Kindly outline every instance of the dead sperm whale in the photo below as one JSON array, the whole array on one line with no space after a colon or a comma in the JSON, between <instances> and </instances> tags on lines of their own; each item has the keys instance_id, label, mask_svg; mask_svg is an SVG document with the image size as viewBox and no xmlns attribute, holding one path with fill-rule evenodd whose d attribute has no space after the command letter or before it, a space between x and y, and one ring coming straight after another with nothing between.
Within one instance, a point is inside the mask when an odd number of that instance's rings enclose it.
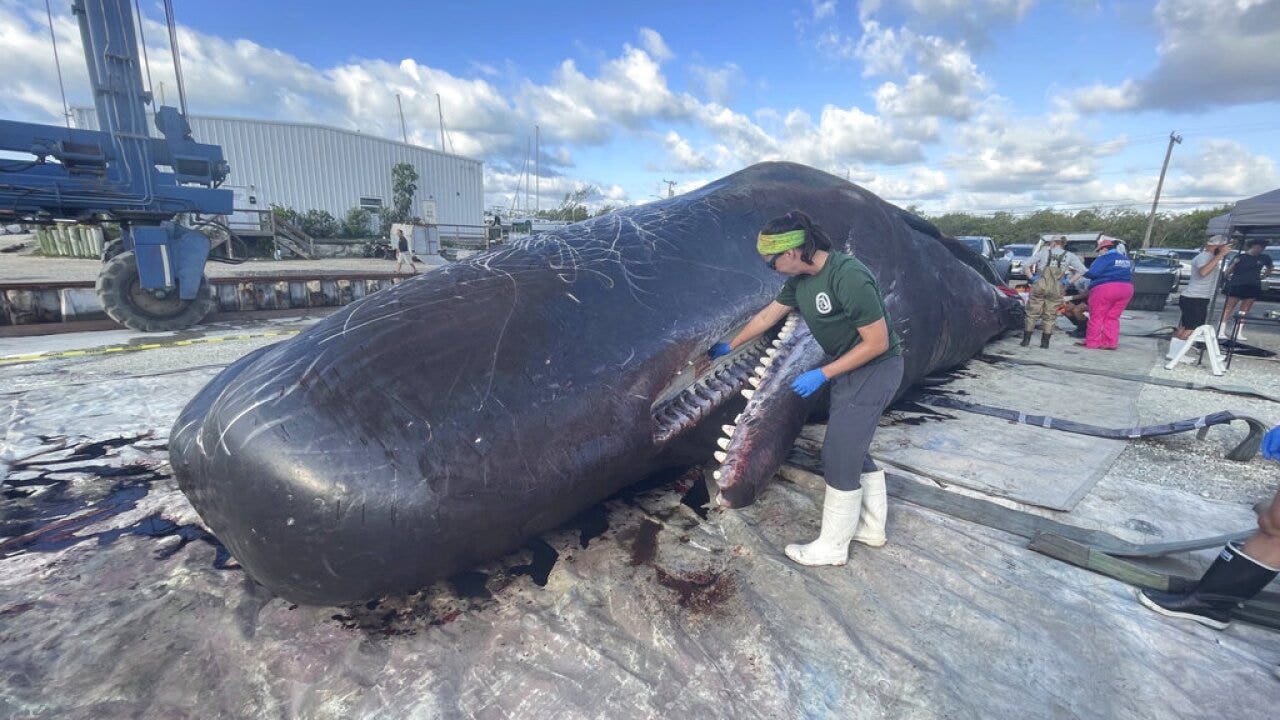
<instances>
[{"instance_id":1,"label":"dead sperm whale","mask_svg":"<svg viewBox=\"0 0 1280 720\"><path fill-rule=\"evenodd\" d=\"M787 391L786 380L821 359L815 343L795 320L712 364L705 348L739 328L782 284L754 252L755 233L768 218L799 207L875 271L906 349L906 384L973 356L989 338L1020 323L1015 304L955 257L969 251L938 237L933 228L848 182L801 165L769 163L753 166L686 195L579 223L411 280L350 305L294 338L258 351L227 367L192 400L177 420L170 441L173 466L181 487L203 519L253 577L288 600L315 604L354 601L412 589L513 549L657 468L705 458L721 429L720 503L748 505L775 471L811 405Z\"/></svg>"}]
</instances>

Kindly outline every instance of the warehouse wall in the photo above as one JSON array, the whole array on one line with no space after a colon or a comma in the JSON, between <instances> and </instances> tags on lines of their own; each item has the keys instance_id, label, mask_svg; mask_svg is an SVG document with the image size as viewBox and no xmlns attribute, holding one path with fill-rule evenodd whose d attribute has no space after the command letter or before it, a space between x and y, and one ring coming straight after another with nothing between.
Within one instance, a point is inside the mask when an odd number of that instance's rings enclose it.
<instances>
[{"instance_id":1,"label":"warehouse wall","mask_svg":"<svg viewBox=\"0 0 1280 720\"><path fill-rule=\"evenodd\" d=\"M402 161L414 165L419 175L413 213L421 216L423 201L435 198L439 224L483 225L483 174L481 161L341 129L298 123L203 116L190 116L193 137L199 142L220 145L232 171L224 185L236 191L237 209L253 194L257 201L255 207L265 209L274 203L301 210L323 209L340 218L363 197L379 197L387 208L392 204L391 166ZM97 129L96 115L92 108L75 108L74 119L78 128Z\"/></svg>"}]
</instances>

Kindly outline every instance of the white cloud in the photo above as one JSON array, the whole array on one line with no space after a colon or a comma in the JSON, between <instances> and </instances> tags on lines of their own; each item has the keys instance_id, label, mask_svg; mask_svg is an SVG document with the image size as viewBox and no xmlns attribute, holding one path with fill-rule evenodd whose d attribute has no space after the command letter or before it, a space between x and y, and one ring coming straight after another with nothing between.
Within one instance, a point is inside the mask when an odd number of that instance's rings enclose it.
<instances>
[{"instance_id":1,"label":"white cloud","mask_svg":"<svg viewBox=\"0 0 1280 720\"><path fill-rule=\"evenodd\" d=\"M895 11L905 16L904 25L950 38L961 38L971 45L980 46L988 44L991 30L999 26L1020 22L1034 4L1034 0L904 0L895 4ZM864 0L859 7L860 20L866 21L877 15L886 3L879 0Z\"/></svg>"},{"instance_id":2,"label":"white cloud","mask_svg":"<svg viewBox=\"0 0 1280 720\"><path fill-rule=\"evenodd\" d=\"M900 135L915 141L930 141L936 138L939 119L966 120L975 112L983 97L990 91L991 83L978 69L963 41L954 42L935 35L921 34L908 27L894 27L883 25L868 13L865 4L860 36L856 40L843 34L837 28L827 28L818 36L817 43L820 50L835 58L860 63L863 77L880 77L887 78L872 92L877 110Z\"/></svg>"},{"instance_id":3,"label":"white cloud","mask_svg":"<svg viewBox=\"0 0 1280 720\"><path fill-rule=\"evenodd\" d=\"M1214 199L1247 197L1275 188L1280 182L1275 160L1267 156L1255 154L1238 142L1226 139L1209 139L1202 142L1199 149L1184 159L1180 157L1171 163L1170 176L1165 189L1170 195L1191 198L1205 197Z\"/></svg>"},{"instance_id":4,"label":"white cloud","mask_svg":"<svg viewBox=\"0 0 1280 720\"><path fill-rule=\"evenodd\" d=\"M836 0L812 0L813 19L817 20L821 20L834 17L836 12Z\"/></svg>"},{"instance_id":5,"label":"white cloud","mask_svg":"<svg viewBox=\"0 0 1280 720\"><path fill-rule=\"evenodd\" d=\"M1117 86L1098 84L1076 89L1066 94L1069 104L1083 112L1114 111L1130 110L1137 106L1139 99L1139 88L1136 82L1130 79Z\"/></svg>"},{"instance_id":6,"label":"white cloud","mask_svg":"<svg viewBox=\"0 0 1280 720\"><path fill-rule=\"evenodd\" d=\"M977 191L1016 192L1023 188L1061 191L1062 187L1086 183L1096 175L1100 158L1117 152L1125 146L1126 140L1122 136L1103 143L1095 142L1078 129L1076 115L1064 113L1042 117L1015 117L1000 105L992 105L959 131L960 151L948 158L947 164L956 169L964 187Z\"/></svg>"},{"instance_id":7,"label":"white cloud","mask_svg":"<svg viewBox=\"0 0 1280 720\"><path fill-rule=\"evenodd\" d=\"M647 53L659 63L666 62L675 56L661 35L656 31L649 28L641 28L639 32L642 44Z\"/></svg>"},{"instance_id":8,"label":"white cloud","mask_svg":"<svg viewBox=\"0 0 1280 720\"><path fill-rule=\"evenodd\" d=\"M888 123L855 107L843 108L828 105L823 108L817 125L805 112L794 111L786 118L786 131L781 151L783 159L790 159L827 169L837 168L852 162L866 162L898 164L923 160L922 151L918 143L898 137Z\"/></svg>"},{"instance_id":9,"label":"white cloud","mask_svg":"<svg viewBox=\"0 0 1280 720\"><path fill-rule=\"evenodd\" d=\"M946 172L925 167L914 167L904 175L887 175L874 172L862 171L850 174L850 179L888 201L903 206L917 204L925 200L935 200L943 198L952 187Z\"/></svg>"},{"instance_id":10,"label":"white cloud","mask_svg":"<svg viewBox=\"0 0 1280 720\"><path fill-rule=\"evenodd\" d=\"M698 103L690 95L674 93L669 87L660 65L648 51L627 45L620 57L607 61L595 78L581 72L573 60L563 61L551 85L540 86L527 80L521 94L531 113L551 136L566 141L600 143L611 137L618 126L633 130L643 129L656 120L674 120L689 117Z\"/></svg>"},{"instance_id":11,"label":"white cloud","mask_svg":"<svg viewBox=\"0 0 1280 720\"><path fill-rule=\"evenodd\" d=\"M604 187L567 176L543 177L535 184L533 179L518 172L506 172L486 167L484 182L486 207L518 208L523 212L531 212L536 208L544 210L559 207L566 195L585 189L591 189L584 202L593 211L604 205L630 205L634 202L625 189L615 184Z\"/></svg>"},{"instance_id":12,"label":"white cloud","mask_svg":"<svg viewBox=\"0 0 1280 720\"><path fill-rule=\"evenodd\" d=\"M739 66L734 63L727 63L719 67L708 67L700 65L690 65L689 70L695 88L706 98L713 102L726 106L732 102L735 88L744 83L744 76Z\"/></svg>"},{"instance_id":13,"label":"white cloud","mask_svg":"<svg viewBox=\"0 0 1280 720\"><path fill-rule=\"evenodd\" d=\"M1156 67L1143 77L1128 79L1116 85L1094 85L1068 94L1082 111L1111 111L1137 109L1156 109L1190 111L1216 106L1280 101L1280 3L1273 0L1160 0L1153 14L1162 34Z\"/></svg>"},{"instance_id":14,"label":"white cloud","mask_svg":"<svg viewBox=\"0 0 1280 720\"><path fill-rule=\"evenodd\" d=\"M666 148L674 169L683 172L699 172L711 169L713 163L707 156L694 150L687 140L682 137L676 131L670 130L664 138L664 144Z\"/></svg>"}]
</instances>

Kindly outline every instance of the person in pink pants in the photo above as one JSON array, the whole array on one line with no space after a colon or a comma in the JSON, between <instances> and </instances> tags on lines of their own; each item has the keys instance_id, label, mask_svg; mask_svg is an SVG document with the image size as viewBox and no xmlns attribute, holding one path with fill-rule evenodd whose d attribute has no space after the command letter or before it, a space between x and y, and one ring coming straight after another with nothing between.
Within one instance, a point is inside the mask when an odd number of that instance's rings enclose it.
<instances>
[{"instance_id":1,"label":"person in pink pants","mask_svg":"<svg viewBox=\"0 0 1280 720\"><path fill-rule=\"evenodd\" d=\"M1088 302L1090 313L1085 342L1077 344L1096 349L1116 349L1118 345L1120 316L1132 298L1134 291L1132 283L1132 261L1116 248L1116 239L1101 235L1096 246L1101 253L1093 262L1084 276L1091 281Z\"/></svg>"}]
</instances>

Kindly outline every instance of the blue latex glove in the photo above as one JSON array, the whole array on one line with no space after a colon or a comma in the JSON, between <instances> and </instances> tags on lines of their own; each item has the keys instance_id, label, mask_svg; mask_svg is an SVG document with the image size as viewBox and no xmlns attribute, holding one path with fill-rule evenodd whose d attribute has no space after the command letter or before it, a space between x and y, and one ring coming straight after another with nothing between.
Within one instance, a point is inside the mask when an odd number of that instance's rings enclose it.
<instances>
[{"instance_id":1,"label":"blue latex glove","mask_svg":"<svg viewBox=\"0 0 1280 720\"><path fill-rule=\"evenodd\" d=\"M707 352L708 357L713 360L728 354L731 352L731 348L729 344L725 342L719 342L712 346Z\"/></svg>"},{"instance_id":2,"label":"blue latex glove","mask_svg":"<svg viewBox=\"0 0 1280 720\"><path fill-rule=\"evenodd\" d=\"M1262 441L1261 450L1264 457L1273 460L1280 461L1280 426L1277 426L1266 433Z\"/></svg>"},{"instance_id":3,"label":"blue latex glove","mask_svg":"<svg viewBox=\"0 0 1280 720\"><path fill-rule=\"evenodd\" d=\"M801 375L792 384L792 390L802 397L807 398L817 391L826 383L827 379L825 375L820 368L808 371Z\"/></svg>"}]
</instances>

